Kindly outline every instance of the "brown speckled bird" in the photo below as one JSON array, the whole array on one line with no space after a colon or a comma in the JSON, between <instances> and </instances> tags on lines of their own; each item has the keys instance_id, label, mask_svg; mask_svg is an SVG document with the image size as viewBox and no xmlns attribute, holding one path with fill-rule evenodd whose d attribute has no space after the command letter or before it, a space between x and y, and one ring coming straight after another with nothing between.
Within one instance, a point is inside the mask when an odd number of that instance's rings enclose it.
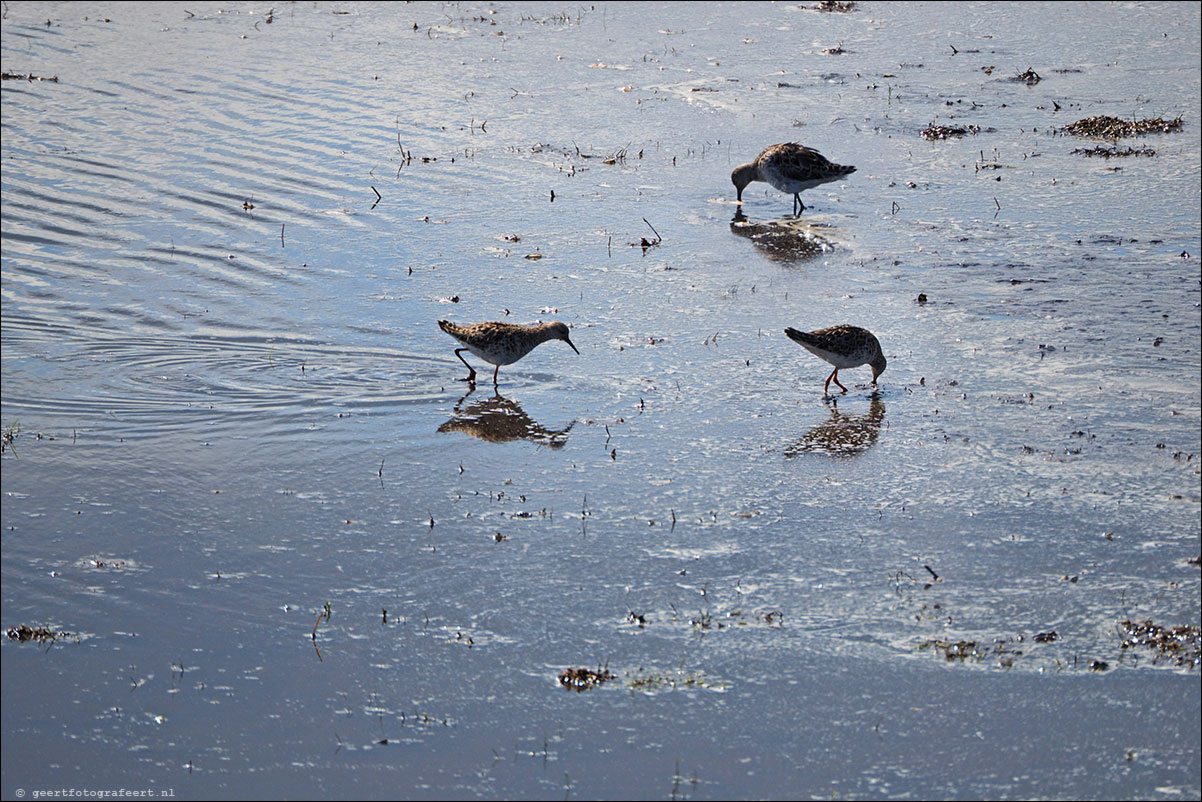
<instances>
[{"instance_id":1,"label":"brown speckled bird","mask_svg":"<svg viewBox=\"0 0 1202 802\"><path fill-rule=\"evenodd\" d=\"M554 339L564 340L579 355L578 349L570 342L568 325L558 321L528 326L499 322L488 322L461 326L442 319L437 325L465 347L454 350L456 355L470 371L467 381L474 383L476 372L461 356L462 351L467 350L490 364L494 364L494 387L498 382L499 366L514 363L526 356L532 349L544 342Z\"/></svg>"},{"instance_id":2,"label":"brown speckled bird","mask_svg":"<svg viewBox=\"0 0 1202 802\"><path fill-rule=\"evenodd\" d=\"M832 380L846 393L848 389L838 381L837 375L840 369L848 369L867 364L872 368L872 385L876 385L877 378L886 368L887 362L877 338L870 332L860 327L849 325L837 325L807 333L791 328L783 330L788 337L816 355L835 366L835 369L826 381L823 392L829 395L829 385Z\"/></svg>"},{"instance_id":3,"label":"brown speckled bird","mask_svg":"<svg viewBox=\"0 0 1202 802\"><path fill-rule=\"evenodd\" d=\"M737 191L737 198L740 202L742 193L746 186L755 181L766 182L778 190L792 195L794 200L794 215L798 217L805 207L800 198L800 191L837 179L856 170L855 166L834 164L812 148L796 143L781 143L765 148L753 162L736 167L732 172L731 179Z\"/></svg>"}]
</instances>

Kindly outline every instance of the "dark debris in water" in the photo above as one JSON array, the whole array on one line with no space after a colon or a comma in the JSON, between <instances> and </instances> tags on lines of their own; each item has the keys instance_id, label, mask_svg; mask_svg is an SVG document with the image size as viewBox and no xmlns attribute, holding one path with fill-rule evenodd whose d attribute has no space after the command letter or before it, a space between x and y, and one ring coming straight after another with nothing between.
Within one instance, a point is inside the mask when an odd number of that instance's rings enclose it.
<instances>
[{"instance_id":1,"label":"dark debris in water","mask_svg":"<svg viewBox=\"0 0 1202 802\"><path fill-rule=\"evenodd\" d=\"M1029 68L1025 72L1019 73L1014 76L1012 80L1019 82L1023 82L1029 85L1033 85L1041 81L1042 79L1033 69Z\"/></svg>"},{"instance_id":2,"label":"dark debris in water","mask_svg":"<svg viewBox=\"0 0 1202 802\"><path fill-rule=\"evenodd\" d=\"M971 133L975 135L980 131L979 126L971 125L967 127L938 125L931 123L928 127L921 132L921 136L928 141L945 140L951 138L961 137Z\"/></svg>"},{"instance_id":3,"label":"dark debris in water","mask_svg":"<svg viewBox=\"0 0 1202 802\"><path fill-rule=\"evenodd\" d=\"M932 650L940 654L949 662L979 662L987 658L995 658L999 667L1012 668L1017 660L1025 655L1028 649L1026 636L1021 634L1016 636L1000 636L993 639L992 644L988 644L964 640L953 642L936 639L924 641L917 646L919 651ZM1053 630L1036 634L1032 639L1035 644L1052 643L1059 639L1059 635Z\"/></svg>"},{"instance_id":4,"label":"dark debris in water","mask_svg":"<svg viewBox=\"0 0 1202 802\"><path fill-rule=\"evenodd\" d=\"M570 668L564 670L558 677L560 684L567 688L582 692L602 684L616 677L606 668L596 671L585 668Z\"/></svg>"},{"instance_id":5,"label":"dark debris in water","mask_svg":"<svg viewBox=\"0 0 1202 802\"><path fill-rule=\"evenodd\" d=\"M73 637L72 633L61 631L56 632L44 627L31 627L27 625L10 627L7 631L7 635L10 639L22 642L35 641L39 643L51 643L56 641L60 638L66 638Z\"/></svg>"},{"instance_id":6,"label":"dark debris in water","mask_svg":"<svg viewBox=\"0 0 1202 802\"><path fill-rule=\"evenodd\" d=\"M0 76L1 80L21 80L29 82L38 81L55 82L56 84L59 80L57 75L52 77L42 77L31 74L16 74L7 72L3 72Z\"/></svg>"},{"instance_id":7,"label":"dark debris in water","mask_svg":"<svg viewBox=\"0 0 1202 802\"><path fill-rule=\"evenodd\" d=\"M1151 133L1163 133L1176 132L1182 130L1183 122L1180 117L1167 121L1162 117L1139 120L1126 120L1111 116L1100 115L1082 119L1063 127L1062 131L1071 135L1111 139L1141 135Z\"/></svg>"},{"instance_id":8,"label":"dark debris in water","mask_svg":"<svg viewBox=\"0 0 1202 802\"><path fill-rule=\"evenodd\" d=\"M1151 620L1136 622L1125 620L1121 624L1121 648L1127 649L1139 646L1154 650L1156 654L1154 661L1165 659L1173 661L1175 665L1196 667L1202 664L1202 628L1196 625L1180 626L1169 628L1154 624Z\"/></svg>"},{"instance_id":9,"label":"dark debris in water","mask_svg":"<svg viewBox=\"0 0 1202 802\"><path fill-rule=\"evenodd\" d=\"M712 680L700 674L692 673L685 675L653 674L648 673L635 676L630 679L630 686L632 690L653 691L663 687L675 690L684 689L722 689L726 687L726 682Z\"/></svg>"},{"instance_id":10,"label":"dark debris in water","mask_svg":"<svg viewBox=\"0 0 1202 802\"><path fill-rule=\"evenodd\" d=\"M1138 148L1129 147L1122 149L1116 147L1104 148L1099 145L1089 149L1079 148L1072 150L1070 154L1091 157L1097 156L1107 159L1117 157L1140 156L1156 156L1156 151L1146 146Z\"/></svg>"},{"instance_id":11,"label":"dark debris in water","mask_svg":"<svg viewBox=\"0 0 1202 802\"><path fill-rule=\"evenodd\" d=\"M953 643L936 639L922 642L918 647L920 651L930 649L941 651L948 662L957 660L964 661L970 659L977 662L987 656L986 652L980 649L975 641L960 641Z\"/></svg>"},{"instance_id":12,"label":"dark debris in water","mask_svg":"<svg viewBox=\"0 0 1202 802\"><path fill-rule=\"evenodd\" d=\"M20 433L20 426L19 421L16 421L4 429L2 436L0 436L0 454L7 450L12 449L14 456L16 456L15 441Z\"/></svg>"},{"instance_id":13,"label":"dark debris in water","mask_svg":"<svg viewBox=\"0 0 1202 802\"><path fill-rule=\"evenodd\" d=\"M854 11L857 3L852 0L845 2L838 2L835 0L824 0L813 6L808 7L813 11L828 12L846 13Z\"/></svg>"}]
</instances>

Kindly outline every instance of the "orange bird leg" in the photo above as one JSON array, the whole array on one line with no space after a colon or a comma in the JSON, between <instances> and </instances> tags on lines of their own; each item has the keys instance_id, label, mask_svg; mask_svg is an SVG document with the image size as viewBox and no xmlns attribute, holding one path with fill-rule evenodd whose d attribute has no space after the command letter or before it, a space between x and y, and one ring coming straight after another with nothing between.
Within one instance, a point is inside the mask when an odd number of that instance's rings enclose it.
<instances>
[{"instance_id":1,"label":"orange bird leg","mask_svg":"<svg viewBox=\"0 0 1202 802\"><path fill-rule=\"evenodd\" d=\"M839 382L837 377L838 369L837 367L828 378L826 381L823 392L829 395L829 385L832 380L841 388L845 395L847 392L847 388Z\"/></svg>"},{"instance_id":2,"label":"orange bird leg","mask_svg":"<svg viewBox=\"0 0 1202 802\"><path fill-rule=\"evenodd\" d=\"M474 384L476 373L473 367L464 360L461 354L465 349L456 349L454 353L465 365L469 369L470 373L466 380Z\"/></svg>"}]
</instances>

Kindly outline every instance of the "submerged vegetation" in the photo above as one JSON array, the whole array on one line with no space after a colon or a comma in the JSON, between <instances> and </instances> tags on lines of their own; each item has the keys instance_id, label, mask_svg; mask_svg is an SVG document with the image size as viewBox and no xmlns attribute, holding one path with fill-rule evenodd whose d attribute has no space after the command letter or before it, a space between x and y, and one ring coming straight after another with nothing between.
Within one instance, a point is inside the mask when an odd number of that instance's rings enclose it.
<instances>
[{"instance_id":1,"label":"submerged vegetation","mask_svg":"<svg viewBox=\"0 0 1202 802\"><path fill-rule=\"evenodd\" d=\"M976 641L960 641L953 643L940 640L927 640L917 646L920 651L931 650L941 652L947 661L964 660L972 659L977 662L987 656L987 652L980 650Z\"/></svg>"},{"instance_id":2,"label":"submerged vegetation","mask_svg":"<svg viewBox=\"0 0 1202 802\"><path fill-rule=\"evenodd\" d=\"M1019 82L1027 83L1029 85L1033 85L1040 82L1043 79L1033 69L1029 68L1024 72L1022 72L1015 75L1012 80Z\"/></svg>"},{"instance_id":3,"label":"submerged vegetation","mask_svg":"<svg viewBox=\"0 0 1202 802\"><path fill-rule=\"evenodd\" d=\"M4 428L2 436L0 436L0 454L11 448L16 456L15 441L20 432L20 427L19 420Z\"/></svg>"},{"instance_id":4,"label":"submerged vegetation","mask_svg":"<svg viewBox=\"0 0 1202 802\"><path fill-rule=\"evenodd\" d=\"M948 126L938 125L931 123L928 127L921 132L921 136L928 141L945 140L951 138L962 137L968 134L977 134L980 130L979 126L971 125L967 127L957 126Z\"/></svg>"},{"instance_id":5,"label":"submerged vegetation","mask_svg":"<svg viewBox=\"0 0 1202 802\"><path fill-rule=\"evenodd\" d=\"M30 82L39 81L45 81L57 83L59 80L57 75L50 77L42 77L28 73L22 74L3 72L0 76L1 80L18 80Z\"/></svg>"},{"instance_id":6,"label":"submerged vegetation","mask_svg":"<svg viewBox=\"0 0 1202 802\"><path fill-rule=\"evenodd\" d=\"M1181 666L1198 667L1202 662L1202 627L1191 625L1168 628L1154 624L1150 619L1139 622L1125 620L1120 624L1121 646L1124 650L1139 647L1154 650L1154 661L1165 659L1173 661L1175 665Z\"/></svg>"},{"instance_id":7,"label":"submerged vegetation","mask_svg":"<svg viewBox=\"0 0 1202 802\"><path fill-rule=\"evenodd\" d=\"M1202 664L1202 627L1195 625L1164 627L1147 620L1136 622L1125 620L1118 625L1121 648L1125 654L1134 649L1151 650L1153 664L1165 662L1175 666L1195 668ZM992 648L971 640L947 641L940 639L925 640L916 645L919 652L930 651L941 655L949 662L979 662L991 656L999 658L998 664L1004 668L1013 668L1016 658L1021 657L1028 651L1024 644L1026 637L1021 635L1016 638L994 638ZM1098 659L1086 660L1074 654L1053 659L1059 668L1083 666L1093 671L1107 671L1110 667L1110 662ZM1035 634L1031 640L1036 644L1051 644L1061 640L1061 636L1054 630Z\"/></svg>"},{"instance_id":8,"label":"submerged vegetation","mask_svg":"<svg viewBox=\"0 0 1202 802\"><path fill-rule=\"evenodd\" d=\"M830 12L847 13L855 10L856 4L855 0L849 0L846 2L840 2L837 0L823 0L809 9L822 12Z\"/></svg>"},{"instance_id":9,"label":"submerged vegetation","mask_svg":"<svg viewBox=\"0 0 1202 802\"><path fill-rule=\"evenodd\" d=\"M27 625L21 625L8 628L6 633L8 638L22 643L30 641L35 641L39 643L52 643L61 638L75 637L72 633L64 631L54 631L46 627L31 627Z\"/></svg>"},{"instance_id":10,"label":"submerged vegetation","mask_svg":"<svg viewBox=\"0 0 1202 802\"><path fill-rule=\"evenodd\" d=\"M1070 154L1091 157L1097 156L1107 159L1117 157L1140 156L1156 156L1156 151L1146 146L1138 148L1129 147L1122 149L1116 147L1104 148L1099 145L1092 148L1079 148L1072 150Z\"/></svg>"},{"instance_id":11,"label":"submerged vegetation","mask_svg":"<svg viewBox=\"0 0 1202 802\"><path fill-rule=\"evenodd\" d=\"M606 667L596 671L585 668L570 668L564 670L558 677L560 684L567 688L582 692L598 686L616 677Z\"/></svg>"},{"instance_id":12,"label":"submerged vegetation","mask_svg":"<svg viewBox=\"0 0 1202 802\"><path fill-rule=\"evenodd\" d=\"M1063 127L1062 132L1074 135L1108 139L1115 139L1154 133L1178 132L1182 129L1183 123L1181 116L1168 121L1161 117L1138 120L1127 120L1105 115L1100 115L1082 119Z\"/></svg>"},{"instance_id":13,"label":"submerged vegetation","mask_svg":"<svg viewBox=\"0 0 1202 802\"><path fill-rule=\"evenodd\" d=\"M630 689L648 692L663 688L674 690L685 689L725 690L727 686L726 682L712 680L699 673L692 673L685 675L678 675L647 673L636 675L630 679Z\"/></svg>"}]
</instances>

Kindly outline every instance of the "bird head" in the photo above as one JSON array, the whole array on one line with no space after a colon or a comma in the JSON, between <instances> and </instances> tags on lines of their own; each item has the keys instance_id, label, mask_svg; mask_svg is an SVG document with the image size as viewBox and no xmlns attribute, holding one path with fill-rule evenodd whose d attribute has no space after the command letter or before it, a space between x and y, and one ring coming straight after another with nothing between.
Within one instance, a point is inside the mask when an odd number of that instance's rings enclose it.
<instances>
[{"instance_id":1,"label":"bird head","mask_svg":"<svg viewBox=\"0 0 1202 802\"><path fill-rule=\"evenodd\" d=\"M741 201L741 195L744 188L756 179L756 171L753 164L748 163L739 166L734 169L731 174L731 180L737 191L737 200Z\"/></svg>"},{"instance_id":2,"label":"bird head","mask_svg":"<svg viewBox=\"0 0 1202 802\"><path fill-rule=\"evenodd\" d=\"M872 381L872 385L876 384L877 377L885 371L887 364L887 360L882 352L877 359L869 363L873 374Z\"/></svg>"},{"instance_id":3,"label":"bird head","mask_svg":"<svg viewBox=\"0 0 1202 802\"><path fill-rule=\"evenodd\" d=\"M569 330L566 324L556 321L548 325L548 332L556 339L560 339L564 341L579 355L579 351L569 338Z\"/></svg>"}]
</instances>

